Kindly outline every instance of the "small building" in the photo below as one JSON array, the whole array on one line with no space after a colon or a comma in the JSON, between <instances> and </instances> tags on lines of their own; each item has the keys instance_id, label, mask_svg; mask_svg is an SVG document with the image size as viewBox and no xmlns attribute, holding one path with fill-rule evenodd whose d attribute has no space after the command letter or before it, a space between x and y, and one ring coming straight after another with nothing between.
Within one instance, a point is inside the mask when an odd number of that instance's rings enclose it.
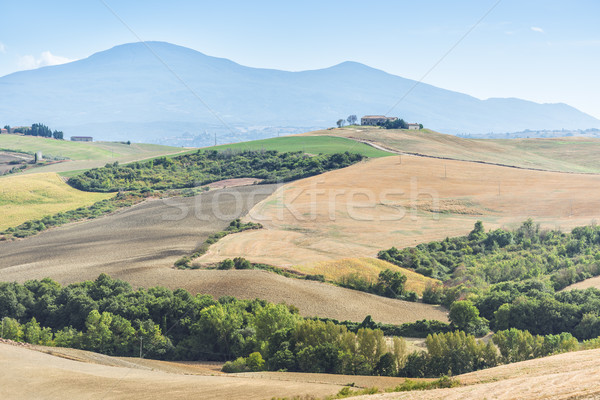
<instances>
[{"instance_id":1,"label":"small building","mask_svg":"<svg viewBox=\"0 0 600 400\"><path fill-rule=\"evenodd\" d=\"M87 136L71 136L70 140L72 141L83 142L93 142L93 137Z\"/></svg>"},{"instance_id":2,"label":"small building","mask_svg":"<svg viewBox=\"0 0 600 400\"><path fill-rule=\"evenodd\" d=\"M366 116L361 117L361 125L376 126L382 125L386 122L388 121L392 122L398 120L398 118L396 117L388 117L381 115L370 115Z\"/></svg>"},{"instance_id":3,"label":"small building","mask_svg":"<svg viewBox=\"0 0 600 400\"><path fill-rule=\"evenodd\" d=\"M406 129L411 130L419 130L420 128L420 124L416 123L409 123L407 124L408 128Z\"/></svg>"},{"instance_id":4,"label":"small building","mask_svg":"<svg viewBox=\"0 0 600 400\"><path fill-rule=\"evenodd\" d=\"M0 128L0 134L7 134L9 133L7 129L4 128Z\"/></svg>"}]
</instances>

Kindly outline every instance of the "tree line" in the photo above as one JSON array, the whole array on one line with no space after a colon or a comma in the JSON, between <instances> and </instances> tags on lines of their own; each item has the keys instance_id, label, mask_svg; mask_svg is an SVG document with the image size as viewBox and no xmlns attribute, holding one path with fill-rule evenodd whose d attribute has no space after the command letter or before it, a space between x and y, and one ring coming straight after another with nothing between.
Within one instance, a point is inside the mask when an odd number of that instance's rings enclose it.
<instances>
[{"instance_id":1,"label":"tree line","mask_svg":"<svg viewBox=\"0 0 600 400\"><path fill-rule=\"evenodd\" d=\"M158 190L193 187L224 179L248 177L263 179L265 183L274 183L280 181L290 181L318 174L327 171L346 167L362 160L363 156L359 154L352 154L348 152L324 155L310 156L301 152L280 153L276 151L232 151L198 150L197 152L170 158L162 157L145 162L139 162L123 165L116 163L89 170L68 180L70 185L81 190L99 192L113 192L121 190Z\"/></svg>"},{"instance_id":2,"label":"tree line","mask_svg":"<svg viewBox=\"0 0 600 400\"><path fill-rule=\"evenodd\" d=\"M37 136L57 139L62 140L64 136L63 132L56 130L52 131L49 127L43 124L39 123L35 123L30 127L19 127L11 128L8 124L3 127L10 133L20 133L24 135L33 136Z\"/></svg>"},{"instance_id":3,"label":"tree line","mask_svg":"<svg viewBox=\"0 0 600 400\"><path fill-rule=\"evenodd\" d=\"M408 352L405 341L397 336L386 341L384 333L369 317L353 329L339 323L300 317L295 307L258 300L240 300L230 297L215 299L206 295L193 295L182 289L171 290L159 287L133 290L129 284L102 274L95 280L63 286L49 279L35 280L24 283L0 283L0 316L2 320L1 337L9 339L44 345L79 348L117 356L136 356L172 360L209 360L228 361L223 369L230 372L254 370L282 370L304 372L420 377L462 373L493 366L583 348L596 348L600 346L600 339L589 340L580 345L574 337L567 333L541 336L513 328L497 332L487 344L456 328L461 322L461 313L451 310L452 330L428 335L426 339L427 352Z\"/></svg>"},{"instance_id":4,"label":"tree line","mask_svg":"<svg viewBox=\"0 0 600 400\"><path fill-rule=\"evenodd\" d=\"M528 219L518 229L511 231L500 229L486 232L481 222L476 223L469 235L419 245L411 248L401 249L393 248L379 252L379 258L426 275L438 278L444 282L444 286L428 287L423 294L423 302L451 307L460 299L467 299L477 311L477 320L460 329L475 332L485 328L487 324L493 331L515 328L541 335L569 333L581 340L590 339L600 335L600 290L592 288L584 290L559 291L568 285L600 274L600 226L577 227L567 234L555 230L545 231Z\"/></svg>"}]
</instances>

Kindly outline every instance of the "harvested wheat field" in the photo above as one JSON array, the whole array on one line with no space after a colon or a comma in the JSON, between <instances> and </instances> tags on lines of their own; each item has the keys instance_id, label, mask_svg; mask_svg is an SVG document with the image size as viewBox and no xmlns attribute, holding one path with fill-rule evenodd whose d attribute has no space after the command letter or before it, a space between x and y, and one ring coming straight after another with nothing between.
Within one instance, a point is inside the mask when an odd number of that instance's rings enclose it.
<instances>
[{"instance_id":1,"label":"harvested wheat field","mask_svg":"<svg viewBox=\"0 0 600 400\"><path fill-rule=\"evenodd\" d=\"M26 347L0 343L0 399L129 399L133 398L156 399L188 399L192 398L211 399L267 399L273 397L291 397L297 395L306 395L322 397L337 393L343 386L335 383L313 383L302 381L248 378L241 376L225 376L219 373L212 375L201 370L197 373L183 370L177 370L167 363L148 360L147 365L139 364L133 359L127 361L122 359L110 360L110 357L96 355L92 353L71 350L70 354L76 354L77 360L47 354Z\"/></svg>"},{"instance_id":2,"label":"harvested wheat field","mask_svg":"<svg viewBox=\"0 0 600 400\"><path fill-rule=\"evenodd\" d=\"M99 219L63 226L23 240L0 243L0 281L23 281L49 277L63 284L96 278L101 272L129 282L135 287L164 286L173 289L181 287L195 293L204 293L219 297L227 295L245 299L257 298L296 305L303 316L318 316L346 320L361 321L370 313L376 321L388 323L411 322L425 318L447 321L447 312L442 307L399 301L350 290L323 283L289 278L259 270L231 271L205 270L179 270L171 267L179 257L189 254L211 234L225 228L231 220L245 214L250 207L273 192L275 185L253 185L244 187L213 190L194 197L162 200L152 200Z\"/></svg>"},{"instance_id":3,"label":"harvested wheat field","mask_svg":"<svg viewBox=\"0 0 600 400\"><path fill-rule=\"evenodd\" d=\"M600 217L600 199L597 195L597 189L600 184L600 175L573 174L527 170L475 163L410 156L396 156L370 160L339 170L287 184L252 209L247 219L262 223L267 229L246 232L224 238L197 261L212 262L241 255L253 261L283 266L316 263L344 258L373 257L378 251L392 246L403 247L468 233L477 220L483 220L486 229L501 227L513 228L529 217L548 228L569 229L576 226L589 224Z\"/></svg>"},{"instance_id":4,"label":"harvested wheat field","mask_svg":"<svg viewBox=\"0 0 600 400\"><path fill-rule=\"evenodd\" d=\"M575 283L569 286L562 290L567 290L578 289L582 290L590 288L595 288L600 289L600 277L594 277L586 279L580 282Z\"/></svg>"},{"instance_id":5,"label":"harvested wheat field","mask_svg":"<svg viewBox=\"0 0 600 400\"><path fill-rule=\"evenodd\" d=\"M311 264L293 266L292 269L306 274L319 274L332 281L338 281L345 276L352 274L356 274L363 277L372 282L376 282L380 272L389 269L400 272L407 277L405 285L406 290L414 291L420 295L427 286L435 286L442 283L438 280L427 277L408 269L399 267L386 261L368 257L361 258L348 258L330 261L324 261Z\"/></svg>"},{"instance_id":6,"label":"harvested wheat field","mask_svg":"<svg viewBox=\"0 0 600 400\"><path fill-rule=\"evenodd\" d=\"M426 129L416 131L402 130L389 130L376 127L361 126L309 132L299 136L332 136L349 138L371 144L382 150L416 154L460 160L476 161L534 169L568 172L600 173L600 159L596 156L600 150L600 139L583 137L547 138L491 140L487 139L468 139L440 133Z\"/></svg>"},{"instance_id":7,"label":"harvested wheat field","mask_svg":"<svg viewBox=\"0 0 600 400\"><path fill-rule=\"evenodd\" d=\"M511 364L458 376L456 379L465 386L449 389L441 389L426 391L417 391L401 393L392 393L358 397L355 399L407 399L416 400L437 399L458 400L471 399L475 400L486 399L510 400L523 399L533 400L552 399L556 400L563 399L600 399L600 386L597 381L600 374L600 349L572 352L549 357Z\"/></svg>"}]
</instances>

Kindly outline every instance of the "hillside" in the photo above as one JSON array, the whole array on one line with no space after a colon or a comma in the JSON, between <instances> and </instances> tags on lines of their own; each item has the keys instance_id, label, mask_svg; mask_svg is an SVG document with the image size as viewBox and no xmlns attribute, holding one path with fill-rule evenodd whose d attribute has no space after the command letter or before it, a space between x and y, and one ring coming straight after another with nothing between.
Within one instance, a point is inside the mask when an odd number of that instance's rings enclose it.
<instances>
[{"instance_id":1,"label":"hillside","mask_svg":"<svg viewBox=\"0 0 600 400\"><path fill-rule=\"evenodd\" d=\"M243 215L256 203L266 198L276 189L275 185L253 185L244 187L213 190L194 197L147 201L109 216L82 223L66 225L23 240L0 243L0 281L23 281L48 277L64 284L95 278L102 272L129 282L136 287L147 287L159 285L174 289L183 288L194 293L206 293L218 298L227 295L245 299L258 298L295 305L302 315L327 317L342 320L361 321L370 313L376 321L397 324L426 318L447 321L447 311L442 307L389 299L318 282L295 279L257 270L208 271L204 270L179 270L173 268L174 261L189 254L211 234L224 229L232 219Z\"/></svg>"},{"instance_id":2,"label":"hillside","mask_svg":"<svg viewBox=\"0 0 600 400\"><path fill-rule=\"evenodd\" d=\"M46 158L57 157L61 159L69 159L69 161L33 169L27 173L48 172L60 172L80 170L102 166L108 162L112 163L116 161L123 163L164 155L174 154L184 151L180 148L142 143L133 143L129 145L115 142L74 142L67 140L57 140L39 137L4 134L0 136L0 150L8 150L32 154L41 151Z\"/></svg>"},{"instance_id":3,"label":"hillside","mask_svg":"<svg viewBox=\"0 0 600 400\"><path fill-rule=\"evenodd\" d=\"M596 377L600 374L600 350L589 350L568 353L506 365L470 373L455 378L465 386L449 389L441 389L426 391L417 391L401 393L391 393L357 397L356 400L395 399L417 400L434 399L463 400L496 399L500 400L519 399L537 400L580 399L596 399L600 397L600 388L597 383Z\"/></svg>"},{"instance_id":4,"label":"hillside","mask_svg":"<svg viewBox=\"0 0 600 400\"><path fill-rule=\"evenodd\" d=\"M341 384L325 383L292 382L285 380L247 378L234 376L225 376L212 370L182 366L178 368L176 363L162 362L150 362L145 364L135 359L129 360L121 360L82 351L72 351L63 356L55 356L23 347L0 344L0 362L3 372L0 376L0 396L4 399L58 399L73 398L131 399L134 392L135 397L149 399L188 399L193 396L205 399L262 399L277 396L281 397L307 394L321 396L335 394L341 388Z\"/></svg>"},{"instance_id":5,"label":"hillside","mask_svg":"<svg viewBox=\"0 0 600 400\"><path fill-rule=\"evenodd\" d=\"M344 138L331 136L317 136L293 135L282 137L215 146L208 148L220 151L228 149L240 151L247 150L275 150L281 152L291 152L300 151L310 154L325 154L342 153L347 151L353 153L358 153L366 157L373 158L383 157L392 155L392 153L380 150L368 145Z\"/></svg>"},{"instance_id":6,"label":"hillside","mask_svg":"<svg viewBox=\"0 0 600 400\"><path fill-rule=\"evenodd\" d=\"M477 220L482 220L488 229L504 226L514 227L530 217L545 227L567 229L577 226L589 224L598 218L598 200L596 194L600 176L525 170L477 163L410 156L397 156L375 159L314 177L286 184L251 210L249 219L263 224L267 229L246 232L225 238L214 245L198 262L213 262L242 255L252 261L282 266L316 263L351 257L374 256L379 250L393 246L406 247L447 237L468 234Z\"/></svg>"},{"instance_id":7,"label":"hillside","mask_svg":"<svg viewBox=\"0 0 600 400\"><path fill-rule=\"evenodd\" d=\"M301 129L333 126L338 119L353 114L359 115L387 113L405 93L401 106L392 112L409 121L417 121L433 129L450 133L476 133L520 131L526 129L583 129L600 127L600 121L565 104L539 104L514 98L481 100L467 95L443 89L397 76L354 62L346 62L319 70L293 72L246 67L225 59L211 57L191 49L162 42L124 44L71 63L15 73L0 78L3 95L0 101L1 115L9 115L13 125L30 123L32 119L42 121L70 135L91 135L103 140L172 141L179 137L190 141L192 146L206 146L213 143L213 133L218 133L220 142L234 142L274 136L279 132L296 132ZM168 65L178 78L168 71L155 54ZM191 88L203 101L198 100L187 87Z\"/></svg>"},{"instance_id":8,"label":"hillside","mask_svg":"<svg viewBox=\"0 0 600 400\"><path fill-rule=\"evenodd\" d=\"M176 399L199 395L206 399L230 398L235 399L262 399L277 396L323 396L336 394L344 384L354 382L359 387L391 388L401 383L403 378L375 377L269 372L224 375L217 370L218 366L211 363L181 363L105 356L85 351L37 346L17 346L0 343L0 365L4 368L0 379L0 397L8 399L53 399L99 397L110 399L131 398L131 393L151 399L162 399L166 396ZM483 370L455 377L463 385L457 388L382 394L358 397L356 399L491 399L591 399L600 396L597 380L600 369L600 350L590 350L562 354Z\"/></svg>"},{"instance_id":9,"label":"hillside","mask_svg":"<svg viewBox=\"0 0 600 400\"><path fill-rule=\"evenodd\" d=\"M322 275L327 279L336 282L350 274L355 274L365 278L371 282L376 282L380 272L389 269L400 272L407 277L405 285L406 290L414 291L421 296L424 289L428 286L433 286L441 284L438 280L426 277L409 269L399 267L395 265L385 261L373 258L364 257L362 258L347 258L330 261L325 261L309 264L293 266L291 269L308 274Z\"/></svg>"},{"instance_id":10,"label":"hillside","mask_svg":"<svg viewBox=\"0 0 600 400\"><path fill-rule=\"evenodd\" d=\"M113 194L93 193L79 191L66 184L56 173L39 173L26 175L11 175L0 178L0 210L2 214L0 221L0 231L10 227L16 226L26 221L35 219L84 206L88 206L96 202L113 196Z\"/></svg>"},{"instance_id":11,"label":"hillside","mask_svg":"<svg viewBox=\"0 0 600 400\"><path fill-rule=\"evenodd\" d=\"M383 148L398 152L459 160L475 161L526 168L568 172L600 173L600 161L596 155L600 150L600 139L575 137L544 139L513 139L509 140L469 139L440 133L427 129L417 131L399 130L388 130L375 127L358 126L338 129L309 132L304 134L308 136L333 136L350 138L374 144Z\"/></svg>"}]
</instances>

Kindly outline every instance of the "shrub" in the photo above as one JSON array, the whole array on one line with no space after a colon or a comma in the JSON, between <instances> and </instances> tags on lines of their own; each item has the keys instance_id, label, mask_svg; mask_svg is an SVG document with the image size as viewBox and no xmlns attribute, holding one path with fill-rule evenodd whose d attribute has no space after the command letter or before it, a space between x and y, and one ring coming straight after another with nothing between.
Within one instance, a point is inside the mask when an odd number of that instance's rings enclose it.
<instances>
[{"instance_id":1,"label":"shrub","mask_svg":"<svg viewBox=\"0 0 600 400\"><path fill-rule=\"evenodd\" d=\"M226 373L235 373L246 372L249 370L246 363L246 359L244 357L240 357L233 361L229 361L224 364L222 368L222 371Z\"/></svg>"},{"instance_id":2,"label":"shrub","mask_svg":"<svg viewBox=\"0 0 600 400\"><path fill-rule=\"evenodd\" d=\"M229 270L234 268L235 266L234 262L230 259L226 259L219 263L219 264L217 269L222 270Z\"/></svg>"}]
</instances>

